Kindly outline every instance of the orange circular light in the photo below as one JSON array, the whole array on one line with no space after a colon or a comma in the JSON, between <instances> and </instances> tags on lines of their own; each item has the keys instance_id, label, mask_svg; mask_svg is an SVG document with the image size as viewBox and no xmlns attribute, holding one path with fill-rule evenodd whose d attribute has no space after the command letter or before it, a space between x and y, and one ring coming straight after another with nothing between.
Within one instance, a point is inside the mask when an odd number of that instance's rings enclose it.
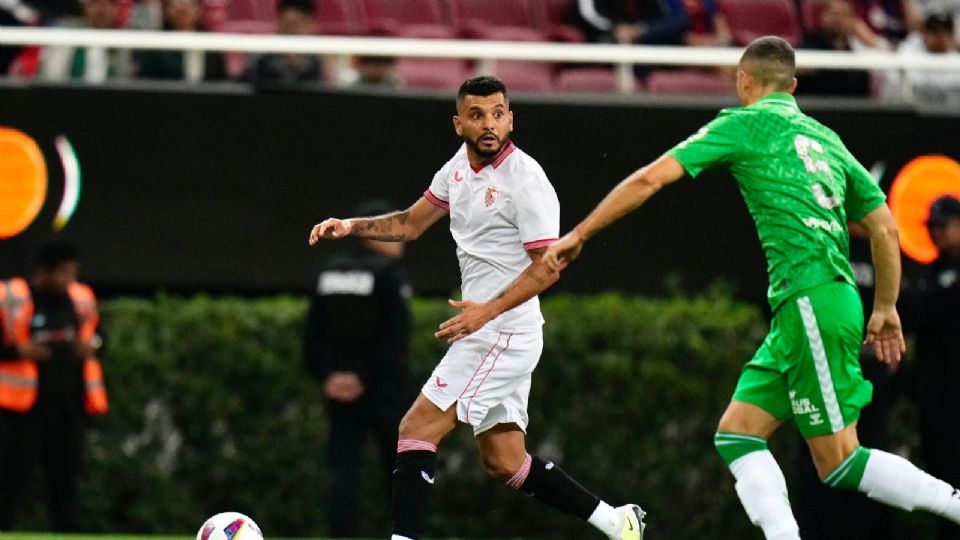
<instances>
[{"instance_id":1,"label":"orange circular light","mask_svg":"<svg viewBox=\"0 0 960 540\"><path fill-rule=\"evenodd\" d=\"M948 157L940 155L930 155L916 158L907 164L896 177L890 189L890 206L900 230L901 249L908 257L925 264L933 261L938 257L938 252L929 235L926 225L931 204L939 197L949 194L960 199L960 163Z\"/></svg>"},{"instance_id":2,"label":"orange circular light","mask_svg":"<svg viewBox=\"0 0 960 540\"><path fill-rule=\"evenodd\" d=\"M0 239L12 237L20 233L30 225L38 214L46 197L47 185L47 171L43 156L36 142L29 136L15 129L0 127Z\"/></svg>"}]
</instances>

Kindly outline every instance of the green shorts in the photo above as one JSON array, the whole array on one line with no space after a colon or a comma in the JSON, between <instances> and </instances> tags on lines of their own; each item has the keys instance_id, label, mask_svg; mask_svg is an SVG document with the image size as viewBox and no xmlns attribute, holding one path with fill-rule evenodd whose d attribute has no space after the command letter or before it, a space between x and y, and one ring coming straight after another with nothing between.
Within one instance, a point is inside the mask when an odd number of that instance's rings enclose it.
<instances>
[{"instance_id":1,"label":"green shorts","mask_svg":"<svg viewBox=\"0 0 960 540\"><path fill-rule=\"evenodd\" d=\"M745 365L732 400L750 403L760 407L778 419L785 421L793 417L802 435L808 438L836 433L858 420L861 409L871 402L873 386L863 378L859 360L863 331L862 305L857 291L852 285L842 282L833 282L808 289L789 299L779 308L773 319L770 332L752 360Z\"/></svg>"}]
</instances>

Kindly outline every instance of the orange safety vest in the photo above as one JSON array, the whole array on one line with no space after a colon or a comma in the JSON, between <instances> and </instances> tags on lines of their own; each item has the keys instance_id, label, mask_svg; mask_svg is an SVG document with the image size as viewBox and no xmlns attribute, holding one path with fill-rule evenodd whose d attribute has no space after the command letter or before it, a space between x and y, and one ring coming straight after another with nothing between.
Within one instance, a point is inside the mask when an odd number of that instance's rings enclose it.
<instances>
[{"instance_id":1,"label":"orange safety vest","mask_svg":"<svg viewBox=\"0 0 960 540\"><path fill-rule=\"evenodd\" d=\"M34 308L27 282L21 278L14 278L6 282L0 281L0 321L3 341L9 345L21 345L30 341L30 331ZM29 411L37 400L38 370L36 362L30 359L0 362L0 408L21 412ZM76 311L80 339L87 340L94 336L99 322L95 296L89 286L79 283L71 283L67 289ZM87 413L93 415L105 414L109 408L103 379L102 368L98 359L91 357L83 361L83 377L85 386L84 405Z\"/></svg>"}]
</instances>

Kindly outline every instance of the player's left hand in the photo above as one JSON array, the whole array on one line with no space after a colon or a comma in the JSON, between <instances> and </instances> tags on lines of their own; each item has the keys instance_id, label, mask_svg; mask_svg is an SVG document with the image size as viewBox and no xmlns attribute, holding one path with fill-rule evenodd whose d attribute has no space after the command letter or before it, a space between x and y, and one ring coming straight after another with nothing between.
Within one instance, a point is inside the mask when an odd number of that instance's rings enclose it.
<instances>
[{"instance_id":1,"label":"player's left hand","mask_svg":"<svg viewBox=\"0 0 960 540\"><path fill-rule=\"evenodd\" d=\"M874 351L879 361L888 365L892 369L896 369L900 362L903 354L906 350L905 341L899 316L895 308L888 309L875 309L870 318L866 330L867 336L864 344L874 346Z\"/></svg>"},{"instance_id":2,"label":"player's left hand","mask_svg":"<svg viewBox=\"0 0 960 540\"><path fill-rule=\"evenodd\" d=\"M449 345L475 332L481 328L495 316L487 304L481 304L467 300L460 301L448 300L449 305L462 310L459 314L440 324L439 329L433 336L438 339L446 339Z\"/></svg>"}]
</instances>

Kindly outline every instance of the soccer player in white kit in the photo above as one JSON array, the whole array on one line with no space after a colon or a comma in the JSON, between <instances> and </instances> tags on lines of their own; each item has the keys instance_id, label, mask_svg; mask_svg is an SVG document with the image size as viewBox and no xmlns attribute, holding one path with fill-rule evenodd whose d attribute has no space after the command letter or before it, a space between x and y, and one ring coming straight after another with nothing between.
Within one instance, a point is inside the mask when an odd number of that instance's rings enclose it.
<instances>
[{"instance_id":1,"label":"soccer player in white kit","mask_svg":"<svg viewBox=\"0 0 960 540\"><path fill-rule=\"evenodd\" d=\"M425 502L434 479L437 448L441 441L459 421L472 425L487 474L558 509L588 521L613 540L641 540L643 536L643 512L636 504L613 508L575 482L553 463L545 462L526 452L527 403L532 375L542 351L542 317L536 296L489 322L478 331L454 343L434 371L400 424L393 498L393 540L418 540L422 533ZM309 242L314 245L321 240L353 236L384 241L412 241L448 213L460 263L463 297L479 301L492 299L520 279L557 280L558 272L547 276L527 270L559 236L559 205L555 191L538 163L512 143L513 116L503 83L494 77L478 77L466 81L458 91L454 128L465 144L436 174L424 195L407 210L373 217L325 220L312 229ZM458 308L467 302L451 302Z\"/></svg>"}]
</instances>

